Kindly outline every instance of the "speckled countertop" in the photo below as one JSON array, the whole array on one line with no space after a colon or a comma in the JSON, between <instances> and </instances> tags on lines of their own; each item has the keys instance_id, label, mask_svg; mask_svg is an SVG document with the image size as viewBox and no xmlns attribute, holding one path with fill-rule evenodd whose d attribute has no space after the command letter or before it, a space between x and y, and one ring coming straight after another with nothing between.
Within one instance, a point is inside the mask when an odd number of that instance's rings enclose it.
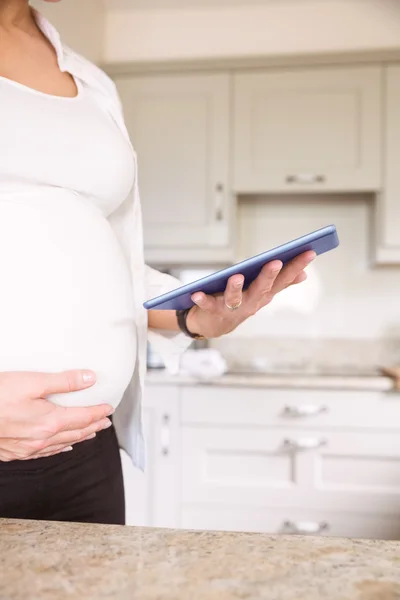
<instances>
[{"instance_id":1,"label":"speckled countertop","mask_svg":"<svg viewBox=\"0 0 400 600\"><path fill-rule=\"evenodd\" d=\"M0 600L99 600L103 599L134 600L394 600L400 599L400 543L379 541L356 541L331 538L272 537L267 535L140 529L127 527L0 520Z\"/></svg>"},{"instance_id":2,"label":"speckled countertop","mask_svg":"<svg viewBox=\"0 0 400 600\"><path fill-rule=\"evenodd\" d=\"M236 374L228 373L222 376L203 380L187 375L172 375L163 370L149 370L147 374L147 383L158 385L168 384L179 385L209 385L221 387L251 387L297 389L330 389L345 390L388 391L393 389L393 380L387 377L376 375L355 375L303 374L264 374L260 373L248 374Z\"/></svg>"}]
</instances>

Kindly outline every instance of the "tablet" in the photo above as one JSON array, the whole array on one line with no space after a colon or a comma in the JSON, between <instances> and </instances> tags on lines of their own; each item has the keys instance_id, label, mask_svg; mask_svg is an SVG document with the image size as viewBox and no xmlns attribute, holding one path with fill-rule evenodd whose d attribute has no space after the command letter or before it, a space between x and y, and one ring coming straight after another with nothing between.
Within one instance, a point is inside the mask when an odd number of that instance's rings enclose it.
<instances>
[{"instance_id":1,"label":"tablet","mask_svg":"<svg viewBox=\"0 0 400 600\"><path fill-rule=\"evenodd\" d=\"M236 274L242 274L244 278L244 289L248 288L259 274L264 265L274 260L279 260L286 264L297 256L307 251L314 251L318 256L335 248L339 245L339 241L335 225L330 225L243 261L219 271L145 302L144 307L149 310L182 310L194 306L191 296L198 291L210 295L224 293L229 278Z\"/></svg>"}]
</instances>

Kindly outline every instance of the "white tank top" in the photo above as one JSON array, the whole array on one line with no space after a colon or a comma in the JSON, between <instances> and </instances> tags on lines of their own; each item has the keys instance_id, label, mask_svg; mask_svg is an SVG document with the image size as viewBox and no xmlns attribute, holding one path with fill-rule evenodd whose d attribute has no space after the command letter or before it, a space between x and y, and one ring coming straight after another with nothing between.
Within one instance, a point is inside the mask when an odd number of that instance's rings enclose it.
<instances>
[{"instance_id":1,"label":"white tank top","mask_svg":"<svg viewBox=\"0 0 400 600\"><path fill-rule=\"evenodd\" d=\"M133 374L136 352L133 293L130 271L107 218L128 196L134 181L134 162L131 148L112 119L97 103L90 89L77 80L79 92L76 98L64 98L47 95L0 77L0 371L18 370L57 371L68 369L94 369L99 382L91 389L58 397L54 400L64 405L88 405L106 402L117 406Z\"/></svg>"}]
</instances>

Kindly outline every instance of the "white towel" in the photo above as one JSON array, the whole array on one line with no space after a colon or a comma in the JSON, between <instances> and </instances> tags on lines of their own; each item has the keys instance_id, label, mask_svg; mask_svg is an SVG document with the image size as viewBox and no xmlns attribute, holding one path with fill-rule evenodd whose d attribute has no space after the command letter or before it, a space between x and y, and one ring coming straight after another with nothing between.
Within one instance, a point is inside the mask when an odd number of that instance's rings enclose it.
<instances>
[{"instance_id":1,"label":"white towel","mask_svg":"<svg viewBox=\"0 0 400 600\"><path fill-rule=\"evenodd\" d=\"M211 348L195 350L189 350L184 353L181 358L181 373L200 379L206 379L217 378L223 375L227 371L228 367L226 362L219 351Z\"/></svg>"}]
</instances>

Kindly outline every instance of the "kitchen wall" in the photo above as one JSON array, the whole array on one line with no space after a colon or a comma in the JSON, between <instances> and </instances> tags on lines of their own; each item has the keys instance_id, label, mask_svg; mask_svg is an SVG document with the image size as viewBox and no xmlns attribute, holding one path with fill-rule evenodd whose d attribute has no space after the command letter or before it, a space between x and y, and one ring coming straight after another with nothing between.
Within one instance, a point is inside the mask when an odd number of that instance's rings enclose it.
<instances>
[{"instance_id":1,"label":"kitchen wall","mask_svg":"<svg viewBox=\"0 0 400 600\"><path fill-rule=\"evenodd\" d=\"M237 244L241 258L263 251L269 247L330 223L336 224L342 245L333 252L318 258L312 267L309 282L283 293L281 298L239 328L231 337L343 338L364 339L385 337L400 338L400 267L376 268L372 265L373 233L371 226L374 199L372 195L317 196L313 199L303 196L288 198L283 197L241 198L239 203Z\"/></svg>"},{"instance_id":2,"label":"kitchen wall","mask_svg":"<svg viewBox=\"0 0 400 600\"><path fill-rule=\"evenodd\" d=\"M182 8L128 10L119 8L113 9L114 1L108 0L104 58L109 61L186 59L195 57L238 56L336 51L391 48L400 48L400 3L396 0L270 0L263 3L243 2L241 6L210 6ZM129 2L122 2L123 6L129 6Z\"/></svg>"},{"instance_id":3,"label":"kitchen wall","mask_svg":"<svg viewBox=\"0 0 400 600\"><path fill-rule=\"evenodd\" d=\"M103 50L105 18L105 12L103 4L100 0L66 0L65 2L55 3L45 2L42 0L34 0L30 3L35 7L51 21L59 31L64 42L77 51L96 63L100 63L103 58Z\"/></svg>"}]
</instances>

